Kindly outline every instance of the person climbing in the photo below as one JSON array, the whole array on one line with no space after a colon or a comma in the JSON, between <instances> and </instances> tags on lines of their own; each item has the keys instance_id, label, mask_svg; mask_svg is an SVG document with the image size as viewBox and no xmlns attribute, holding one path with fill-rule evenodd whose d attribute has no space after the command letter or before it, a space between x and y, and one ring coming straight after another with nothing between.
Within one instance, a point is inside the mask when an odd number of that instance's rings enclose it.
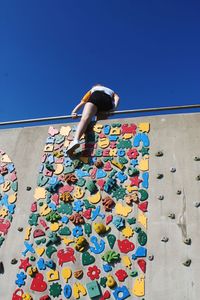
<instances>
[{"instance_id":1,"label":"person climbing","mask_svg":"<svg viewBox=\"0 0 200 300\"><path fill-rule=\"evenodd\" d=\"M100 114L102 115L103 113L108 112L112 112L117 108L120 99L118 94L117 94L111 89L100 84L96 84L85 94L81 100L81 101L73 110L71 114L72 118L77 118L77 111L84 105L85 105L83 111L81 119L77 127L76 133L75 134L74 139L70 144L67 150L68 153L71 153L80 146L80 139L82 135L86 130L93 116Z\"/></svg>"}]
</instances>

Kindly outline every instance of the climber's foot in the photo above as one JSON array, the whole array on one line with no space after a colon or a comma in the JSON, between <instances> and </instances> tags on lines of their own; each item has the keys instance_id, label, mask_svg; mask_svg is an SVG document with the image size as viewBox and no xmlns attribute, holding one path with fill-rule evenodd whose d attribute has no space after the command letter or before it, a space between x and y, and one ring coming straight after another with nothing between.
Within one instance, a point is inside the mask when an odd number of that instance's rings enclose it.
<instances>
[{"instance_id":1,"label":"climber's foot","mask_svg":"<svg viewBox=\"0 0 200 300\"><path fill-rule=\"evenodd\" d=\"M71 154L80 146L80 142L77 140L75 140L71 142L67 150L68 155L69 154Z\"/></svg>"}]
</instances>

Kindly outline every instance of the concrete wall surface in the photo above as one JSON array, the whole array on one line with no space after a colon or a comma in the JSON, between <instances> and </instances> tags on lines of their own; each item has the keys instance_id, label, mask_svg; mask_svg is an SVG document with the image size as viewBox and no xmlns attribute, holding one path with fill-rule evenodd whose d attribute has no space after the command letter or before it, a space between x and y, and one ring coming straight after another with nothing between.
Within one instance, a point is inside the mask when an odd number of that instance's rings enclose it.
<instances>
[{"instance_id":1,"label":"concrete wall surface","mask_svg":"<svg viewBox=\"0 0 200 300\"><path fill-rule=\"evenodd\" d=\"M139 124L145 122L150 122L150 131L148 135L150 141L149 158L149 199L148 211L144 213L148 218L148 224L147 233L148 237L147 248L147 270L145 276L145 296L139 297L132 295L126 299L165 300L196 300L200 294L200 259L199 255L200 243L200 205L200 176L200 162L196 158L200 157L200 113L195 114L184 114L142 117L125 119L100 121L100 124L129 123ZM4 240L0 249L0 260L4 267L0 274L0 300L10 300L16 288L16 274L24 270L19 268L20 259L26 259L21 255L25 248L24 243L24 236L28 223L31 204L35 201L34 194L36 188L41 160L48 135L49 126L42 126L0 130L0 155L5 157L4 151L12 161L16 170L18 184L17 201L12 203L16 206L10 226ZM46 293L37 294L28 290L34 299L39 299ZM59 129L63 126L73 126L74 124L52 124L54 128ZM0 224L4 211L2 211L0 203ZM17 260L17 264L10 264L13 257ZM77 261L76 270L82 267ZM55 299L65 299L63 294ZM131 288L131 284L129 281L124 284ZM87 295L79 299L91 299ZM115 299L111 288L111 299ZM158 152L162 152L163 156L157 156ZM19 227L23 228L22 232L18 231ZM97 260L96 265L103 264ZM28 278L30 283L33 278ZM72 295L70 299L76 299ZM0 166L4 165L2 160ZM27 187L32 187L28 191ZM101 299L97 297L93 299Z\"/></svg>"}]
</instances>

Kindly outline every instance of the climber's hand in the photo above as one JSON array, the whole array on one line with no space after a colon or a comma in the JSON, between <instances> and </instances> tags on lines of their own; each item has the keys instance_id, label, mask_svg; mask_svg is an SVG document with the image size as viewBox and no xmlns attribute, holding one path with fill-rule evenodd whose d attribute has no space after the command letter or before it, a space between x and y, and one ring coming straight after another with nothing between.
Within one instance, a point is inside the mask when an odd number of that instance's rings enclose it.
<instances>
[{"instance_id":1,"label":"climber's hand","mask_svg":"<svg viewBox=\"0 0 200 300\"><path fill-rule=\"evenodd\" d=\"M78 117L78 114L76 112L72 112L71 115L72 118L74 119Z\"/></svg>"}]
</instances>

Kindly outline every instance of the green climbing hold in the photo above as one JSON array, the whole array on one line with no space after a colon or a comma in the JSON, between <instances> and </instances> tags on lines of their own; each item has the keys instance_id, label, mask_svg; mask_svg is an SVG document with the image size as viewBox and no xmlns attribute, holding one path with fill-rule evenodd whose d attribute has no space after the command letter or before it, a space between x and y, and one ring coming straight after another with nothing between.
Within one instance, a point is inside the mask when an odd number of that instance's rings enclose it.
<instances>
[{"instance_id":1,"label":"green climbing hold","mask_svg":"<svg viewBox=\"0 0 200 300\"><path fill-rule=\"evenodd\" d=\"M141 231L141 227L138 227L138 226L134 228L135 232L138 233Z\"/></svg>"},{"instance_id":2,"label":"green climbing hold","mask_svg":"<svg viewBox=\"0 0 200 300\"><path fill-rule=\"evenodd\" d=\"M45 166L47 170L52 171L54 172L55 170L52 164L48 163L46 163Z\"/></svg>"},{"instance_id":3,"label":"green climbing hold","mask_svg":"<svg viewBox=\"0 0 200 300\"><path fill-rule=\"evenodd\" d=\"M67 203L61 203L59 208L58 206L57 212L58 211L60 213L70 215L72 214L73 208L71 204Z\"/></svg>"},{"instance_id":4,"label":"green climbing hold","mask_svg":"<svg viewBox=\"0 0 200 300\"><path fill-rule=\"evenodd\" d=\"M108 242L111 249L113 249L116 239L116 236L112 234L108 234L107 237Z\"/></svg>"},{"instance_id":5,"label":"green climbing hold","mask_svg":"<svg viewBox=\"0 0 200 300\"><path fill-rule=\"evenodd\" d=\"M91 194L95 194L98 190L96 184L93 182L95 181L89 180L86 182L86 187L89 191Z\"/></svg>"},{"instance_id":6,"label":"green climbing hold","mask_svg":"<svg viewBox=\"0 0 200 300\"><path fill-rule=\"evenodd\" d=\"M8 219L11 223L13 219L13 216L10 214L8 215Z\"/></svg>"},{"instance_id":7,"label":"green climbing hold","mask_svg":"<svg viewBox=\"0 0 200 300\"><path fill-rule=\"evenodd\" d=\"M114 177L117 172L114 168L109 175L110 178Z\"/></svg>"},{"instance_id":8,"label":"green climbing hold","mask_svg":"<svg viewBox=\"0 0 200 300\"><path fill-rule=\"evenodd\" d=\"M75 170L76 168L80 169L83 165L83 162L77 159L75 159L74 158L73 163Z\"/></svg>"},{"instance_id":9,"label":"green climbing hold","mask_svg":"<svg viewBox=\"0 0 200 300\"><path fill-rule=\"evenodd\" d=\"M121 127L121 123L113 123L112 126L113 128L118 127L118 128Z\"/></svg>"},{"instance_id":10,"label":"green climbing hold","mask_svg":"<svg viewBox=\"0 0 200 300\"><path fill-rule=\"evenodd\" d=\"M37 212L36 214L32 213L33 214L29 215L29 219L28 223L32 226L34 226L38 225L38 221L39 215Z\"/></svg>"},{"instance_id":11,"label":"green climbing hold","mask_svg":"<svg viewBox=\"0 0 200 300\"><path fill-rule=\"evenodd\" d=\"M135 277L138 276L138 271L135 270L131 272L130 275L131 277Z\"/></svg>"},{"instance_id":12,"label":"green climbing hold","mask_svg":"<svg viewBox=\"0 0 200 300\"><path fill-rule=\"evenodd\" d=\"M104 157L103 160L105 162L112 161L113 159L113 157Z\"/></svg>"},{"instance_id":13,"label":"green climbing hold","mask_svg":"<svg viewBox=\"0 0 200 300\"><path fill-rule=\"evenodd\" d=\"M138 235L138 241L141 246L142 246L146 245L147 241L147 236L145 232L144 231L140 231Z\"/></svg>"},{"instance_id":14,"label":"green climbing hold","mask_svg":"<svg viewBox=\"0 0 200 300\"><path fill-rule=\"evenodd\" d=\"M96 300L98 296L98 299L101 294L101 291L99 286L98 283L99 282L93 281L92 281L88 283L87 282L86 287L90 298L95 298Z\"/></svg>"},{"instance_id":15,"label":"green climbing hold","mask_svg":"<svg viewBox=\"0 0 200 300\"><path fill-rule=\"evenodd\" d=\"M119 159L119 163L124 164L128 163L128 160L124 157L120 157Z\"/></svg>"},{"instance_id":16,"label":"green climbing hold","mask_svg":"<svg viewBox=\"0 0 200 300\"><path fill-rule=\"evenodd\" d=\"M39 245L42 243L42 244L46 243L46 238L43 238L39 240L35 240L35 242L38 246Z\"/></svg>"},{"instance_id":17,"label":"green climbing hold","mask_svg":"<svg viewBox=\"0 0 200 300\"><path fill-rule=\"evenodd\" d=\"M95 257L91 255L90 254L90 253L86 251L86 253L85 251L82 255L82 262L83 266L86 266L94 263L95 261Z\"/></svg>"},{"instance_id":18,"label":"green climbing hold","mask_svg":"<svg viewBox=\"0 0 200 300\"><path fill-rule=\"evenodd\" d=\"M37 182L37 185L40 187L44 186L49 180L49 178L44 176L45 175L39 174Z\"/></svg>"},{"instance_id":19,"label":"green climbing hold","mask_svg":"<svg viewBox=\"0 0 200 300\"><path fill-rule=\"evenodd\" d=\"M57 136L56 134L55 141L56 144L62 144L60 143L64 142L65 138L63 135L59 134Z\"/></svg>"},{"instance_id":20,"label":"green climbing hold","mask_svg":"<svg viewBox=\"0 0 200 300\"><path fill-rule=\"evenodd\" d=\"M46 250L46 254L48 258L51 258L51 256L54 252L58 252L57 251L56 247L55 247L51 245L47 247Z\"/></svg>"},{"instance_id":21,"label":"green climbing hold","mask_svg":"<svg viewBox=\"0 0 200 300\"><path fill-rule=\"evenodd\" d=\"M149 148L147 148L143 146L141 150L138 151L143 154L142 155L142 156L147 155L149 155Z\"/></svg>"},{"instance_id":22,"label":"green climbing hold","mask_svg":"<svg viewBox=\"0 0 200 300\"><path fill-rule=\"evenodd\" d=\"M85 235L86 233L88 237L89 237L92 232L92 228L90 224L89 223L85 223L84 226Z\"/></svg>"},{"instance_id":23,"label":"green climbing hold","mask_svg":"<svg viewBox=\"0 0 200 300\"><path fill-rule=\"evenodd\" d=\"M85 171L89 173L92 168L93 170L93 166L86 164L85 163L82 169L84 171Z\"/></svg>"},{"instance_id":24,"label":"green climbing hold","mask_svg":"<svg viewBox=\"0 0 200 300\"><path fill-rule=\"evenodd\" d=\"M138 169L130 167L128 169L128 175L131 176L136 176L140 174L138 173L140 173Z\"/></svg>"},{"instance_id":25,"label":"green climbing hold","mask_svg":"<svg viewBox=\"0 0 200 300\"><path fill-rule=\"evenodd\" d=\"M137 223L136 222L136 218L134 217L127 219L127 221L129 224L130 225Z\"/></svg>"},{"instance_id":26,"label":"green climbing hold","mask_svg":"<svg viewBox=\"0 0 200 300\"><path fill-rule=\"evenodd\" d=\"M35 261L37 259L33 256L30 256L30 261Z\"/></svg>"},{"instance_id":27,"label":"green climbing hold","mask_svg":"<svg viewBox=\"0 0 200 300\"><path fill-rule=\"evenodd\" d=\"M5 239L3 236L0 236L0 247L2 245Z\"/></svg>"},{"instance_id":28,"label":"green climbing hold","mask_svg":"<svg viewBox=\"0 0 200 300\"><path fill-rule=\"evenodd\" d=\"M62 288L61 284L57 283L53 283L50 287L49 289L50 293L50 295L54 297L55 299L55 297L59 297L60 296L62 292Z\"/></svg>"},{"instance_id":29,"label":"green climbing hold","mask_svg":"<svg viewBox=\"0 0 200 300\"><path fill-rule=\"evenodd\" d=\"M56 245L60 244L61 239L60 236L58 236L56 232L50 232L48 235L49 239L47 243L46 244L47 248L49 245L55 244Z\"/></svg>"},{"instance_id":30,"label":"green climbing hold","mask_svg":"<svg viewBox=\"0 0 200 300\"><path fill-rule=\"evenodd\" d=\"M76 181L75 185L82 187L85 185L86 180L83 178L79 178L77 182Z\"/></svg>"},{"instance_id":31,"label":"green climbing hold","mask_svg":"<svg viewBox=\"0 0 200 300\"><path fill-rule=\"evenodd\" d=\"M115 197L117 201L121 199L122 201L126 195L126 191L125 188L121 187L116 187L118 188L113 189L112 193L113 197Z\"/></svg>"},{"instance_id":32,"label":"green climbing hold","mask_svg":"<svg viewBox=\"0 0 200 300\"><path fill-rule=\"evenodd\" d=\"M105 277L101 277L100 280L100 285L105 288L106 286L107 278Z\"/></svg>"},{"instance_id":33,"label":"green climbing hold","mask_svg":"<svg viewBox=\"0 0 200 300\"><path fill-rule=\"evenodd\" d=\"M71 234L71 233L70 229L66 226L62 228L58 231L60 235L66 235L66 236Z\"/></svg>"},{"instance_id":34,"label":"green climbing hold","mask_svg":"<svg viewBox=\"0 0 200 300\"><path fill-rule=\"evenodd\" d=\"M95 208L96 206L90 203L89 200L85 199L83 201L86 209Z\"/></svg>"},{"instance_id":35,"label":"green climbing hold","mask_svg":"<svg viewBox=\"0 0 200 300\"><path fill-rule=\"evenodd\" d=\"M64 167L64 169L63 173L66 174L73 173L74 171L74 167L72 166L67 166L69 167Z\"/></svg>"},{"instance_id":36,"label":"green climbing hold","mask_svg":"<svg viewBox=\"0 0 200 300\"><path fill-rule=\"evenodd\" d=\"M18 183L19 182L16 181L12 182L11 187L14 192L17 192L18 190Z\"/></svg>"},{"instance_id":37,"label":"green climbing hold","mask_svg":"<svg viewBox=\"0 0 200 300\"><path fill-rule=\"evenodd\" d=\"M119 261L120 259L120 254L114 251L114 250L110 250L106 252L101 258L105 261L109 263L113 263Z\"/></svg>"},{"instance_id":38,"label":"green climbing hold","mask_svg":"<svg viewBox=\"0 0 200 300\"><path fill-rule=\"evenodd\" d=\"M138 191L140 194L140 201L144 201L148 199L148 192L147 191L143 189L139 189Z\"/></svg>"},{"instance_id":39,"label":"green climbing hold","mask_svg":"<svg viewBox=\"0 0 200 300\"><path fill-rule=\"evenodd\" d=\"M46 220L52 223L55 222L56 222L61 219L61 217L57 212L53 211L52 211L46 216Z\"/></svg>"}]
</instances>

